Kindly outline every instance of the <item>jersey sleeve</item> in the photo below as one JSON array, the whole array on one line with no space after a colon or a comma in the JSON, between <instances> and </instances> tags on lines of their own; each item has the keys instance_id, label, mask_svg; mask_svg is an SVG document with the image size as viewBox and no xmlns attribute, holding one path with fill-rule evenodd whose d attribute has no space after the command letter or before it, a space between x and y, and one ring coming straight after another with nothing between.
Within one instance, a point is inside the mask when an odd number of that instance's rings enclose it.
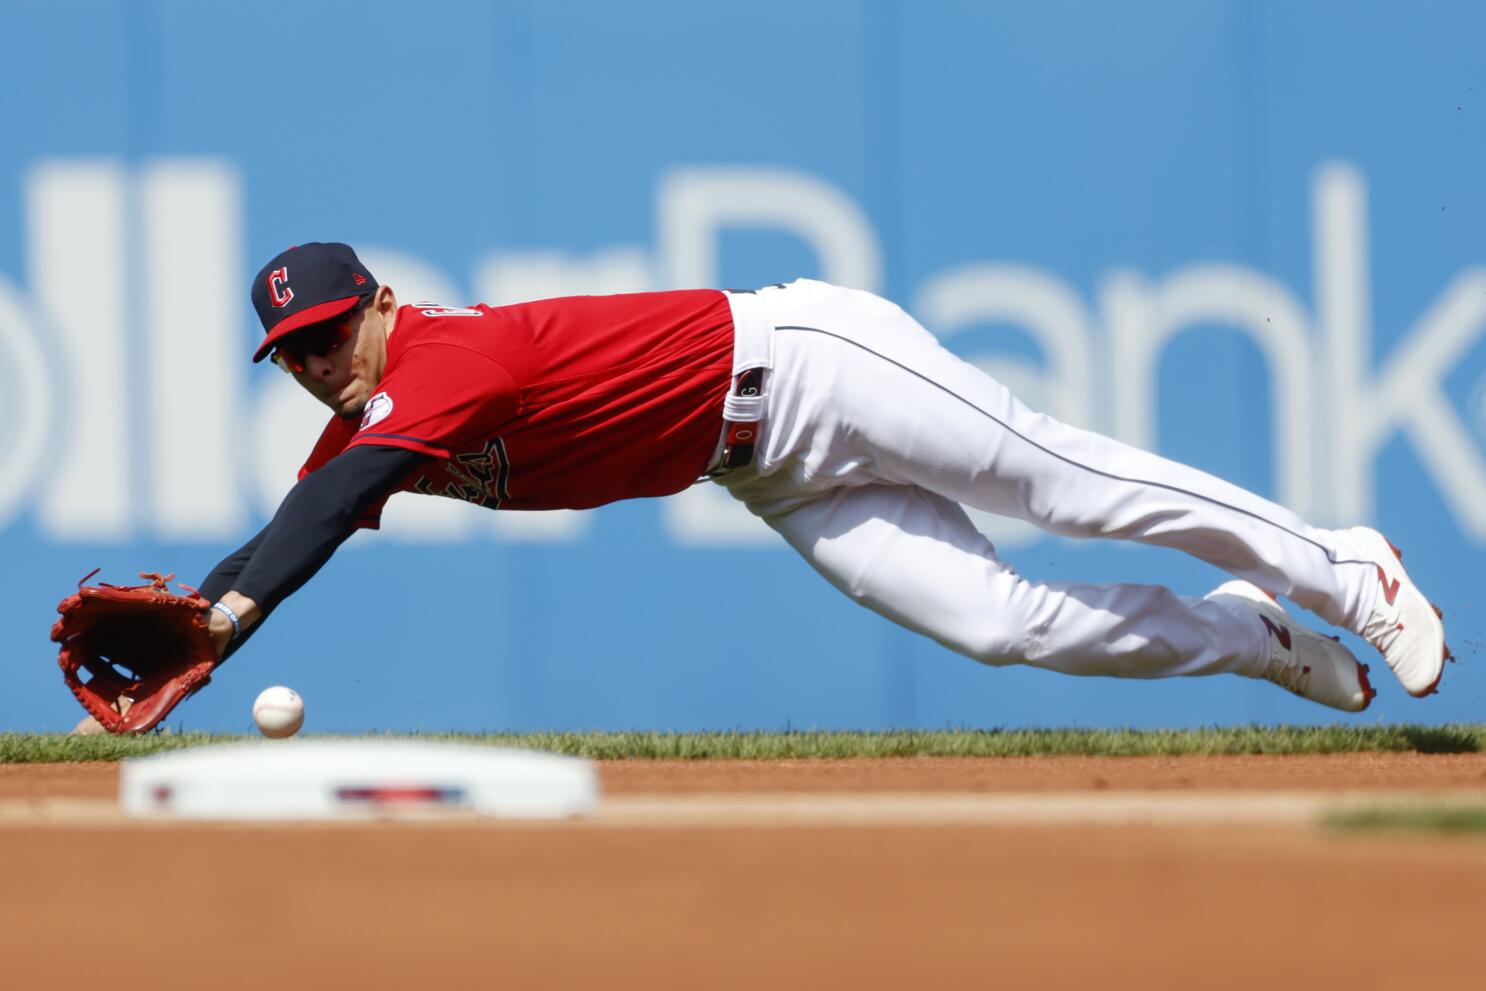
<instances>
[{"instance_id":1,"label":"jersey sleeve","mask_svg":"<svg viewBox=\"0 0 1486 991\"><path fill-rule=\"evenodd\" d=\"M332 417L317 440L308 458L298 473L298 479L302 479L311 472L318 469L344 450L355 433L357 422L337 417Z\"/></svg>"},{"instance_id":2,"label":"jersey sleeve","mask_svg":"<svg viewBox=\"0 0 1486 991\"><path fill-rule=\"evenodd\" d=\"M451 449L487 439L516 414L519 400L516 382L503 366L486 355L455 344L432 342L411 346L378 385L346 447L368 444L390 445L445 459L451 457Z\"/></svg>"},{"instance_id":3,"label":"jersey sleeve","mask_svg":"<svg viewBox=\"0 0 1486 991\"><path fill-rule=\"evenodd\" d=\"M319 469L347 449L349 443L354 437L358 427L358 420L333 417L322 432L308 459L298 472L298 479L302 480L312 472ZM380 529L380 517L390 494L375 499L369 503L355 521L356 529Z\"/></svg>"}]
</instances>

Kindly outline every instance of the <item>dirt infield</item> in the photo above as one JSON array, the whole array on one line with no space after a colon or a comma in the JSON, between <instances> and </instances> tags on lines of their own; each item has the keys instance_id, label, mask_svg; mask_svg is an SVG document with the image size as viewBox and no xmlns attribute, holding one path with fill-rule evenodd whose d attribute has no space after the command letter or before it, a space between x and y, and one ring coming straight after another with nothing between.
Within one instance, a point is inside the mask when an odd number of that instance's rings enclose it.
<instances>
[{"instance_id":1,"label":"dirt infield","mask_svg":"<svg viewBox=\"0 0 1486 991\"><path fill-rule=\"evenodd\" d=\"M1125 790L1349 791L1486 790L1486 754L1363 753L1331 755L1122 757L915 758L770 761L699 761L653 760L613 761L600 764L605 794L655 794L764 792L891 792L895 791L1014 792ZM118 789L118 764L100 762L77 764L0 764L0 799L19 797L114 797Z\"/></svg>"},{"instance_id":2,"label":"dirt infield","mask_svg":"<svg viewBox=\"0 0 1486 991\"><path fill-rule=\"evenodd\" d=\"M10 987L112 986L359 987L1102 987L1478 987L1486 964L1479 923L1486 917L1486 838L1333 833L1311 825L1106 826L674 825L661 818L643 826L585 824L155 829L12 825L0 831L6 871L0 904L0 943ZM1380 792L1486 796L1486 755L1367 754L1328 757L927 759L777 762L621 762L602 765L603 788L619 802L735 796L1022 796L1028 803L1086 793L1091 804L1111 795L1225 795L1233 808L1269 796ZM103 801L117 790L114 765L0 765L0 800L15 806L55 799Z\"/></svg>"}]
</instances>

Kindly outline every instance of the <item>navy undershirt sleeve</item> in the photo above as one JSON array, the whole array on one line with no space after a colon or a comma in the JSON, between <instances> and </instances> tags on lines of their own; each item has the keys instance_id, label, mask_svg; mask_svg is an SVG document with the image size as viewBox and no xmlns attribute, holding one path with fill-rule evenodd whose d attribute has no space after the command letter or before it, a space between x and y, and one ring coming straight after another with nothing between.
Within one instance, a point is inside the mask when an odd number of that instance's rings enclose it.
<instances>
[{"instance_id":1,"label":"navy undershirt sleeve","mask_svg":"<svg viewBox=\"0 0 1486 991\"><path fill-rule=\"evenodd\" d=\"M200 594L211 602L215 602L227 591L231 589L233 583L251 558L253 553L268 531L267 526L238 550L220 562L199 586Z\"/></svg>"},{"instance_id":2,"label":"navy undershirt sleeve","mask_svg":"<svg viewBox=\"0 0 1486 991\"><path fill-rule=\"evenodd\" d=\"M354 531L358 520L368 508L391 493L428 455L392 446L365 444L348 449L299 481L284 499L271 522L249 542L220 563L200 586L201 595L214 602L230 589L255 601L264 612L258 623L242 637L229 645L225 658L241 646L281 602L307 582Z\"/></svg>"}]
</instances>

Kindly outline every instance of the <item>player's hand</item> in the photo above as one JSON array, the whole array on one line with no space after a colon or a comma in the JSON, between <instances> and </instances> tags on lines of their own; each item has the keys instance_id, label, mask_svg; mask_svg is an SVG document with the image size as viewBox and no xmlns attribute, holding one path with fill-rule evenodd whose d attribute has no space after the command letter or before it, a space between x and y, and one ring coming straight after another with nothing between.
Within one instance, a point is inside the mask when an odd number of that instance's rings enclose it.
<instances>
[{"instance_id":1,"label":"player's hand","mask_svg":"<svg viewBox=\"0 0 1486 991\"><path fill-rule=\"evenodd\" d=\"M229 591L222 595L219 601L237 615L241 633L245 634L261 617L262 613L255 601L237 592ZM234 637L235 631L231 621L225 614L216 609L208 609L208 629L217 651L217 658L221 658Z\"/></svg>"},{"instance_id":2,"label":"player's hand","mask_svg":"<svg viewBox=\"0 0 1486 991\"><path fill-rule=\"evenodd\" d=\"M234 634L234 630L230 621L224 614L217 610L208 608L208 627L218 659L222 657Z\"/></svg>"}]
</instances>

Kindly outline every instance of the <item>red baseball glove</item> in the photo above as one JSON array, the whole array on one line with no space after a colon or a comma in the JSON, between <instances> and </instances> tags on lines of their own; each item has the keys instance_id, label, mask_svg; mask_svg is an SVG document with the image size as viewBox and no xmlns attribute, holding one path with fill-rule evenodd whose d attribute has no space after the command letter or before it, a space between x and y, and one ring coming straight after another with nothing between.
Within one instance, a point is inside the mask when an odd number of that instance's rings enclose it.
<instances>
[{"instance_id":1,"label":"red baseball glove","mask_svg":"<svg viewBox=\"0 0 1486 991\"><path fill-rule=\"evenodd\" d=\"M140 572L151 584L135 586L85 585L97 570L80 581L78 592L63 599L57 608L61 616L51 629L51 639L61 645L59 662L70 691L107 732L118 734L145 732L158 724L180 703L209 682L211 673L220 662L208 628L209 603L192 587L180 585L187 595L172 594L167 585L175 576Z\"/></svg>"}]
</instances>

